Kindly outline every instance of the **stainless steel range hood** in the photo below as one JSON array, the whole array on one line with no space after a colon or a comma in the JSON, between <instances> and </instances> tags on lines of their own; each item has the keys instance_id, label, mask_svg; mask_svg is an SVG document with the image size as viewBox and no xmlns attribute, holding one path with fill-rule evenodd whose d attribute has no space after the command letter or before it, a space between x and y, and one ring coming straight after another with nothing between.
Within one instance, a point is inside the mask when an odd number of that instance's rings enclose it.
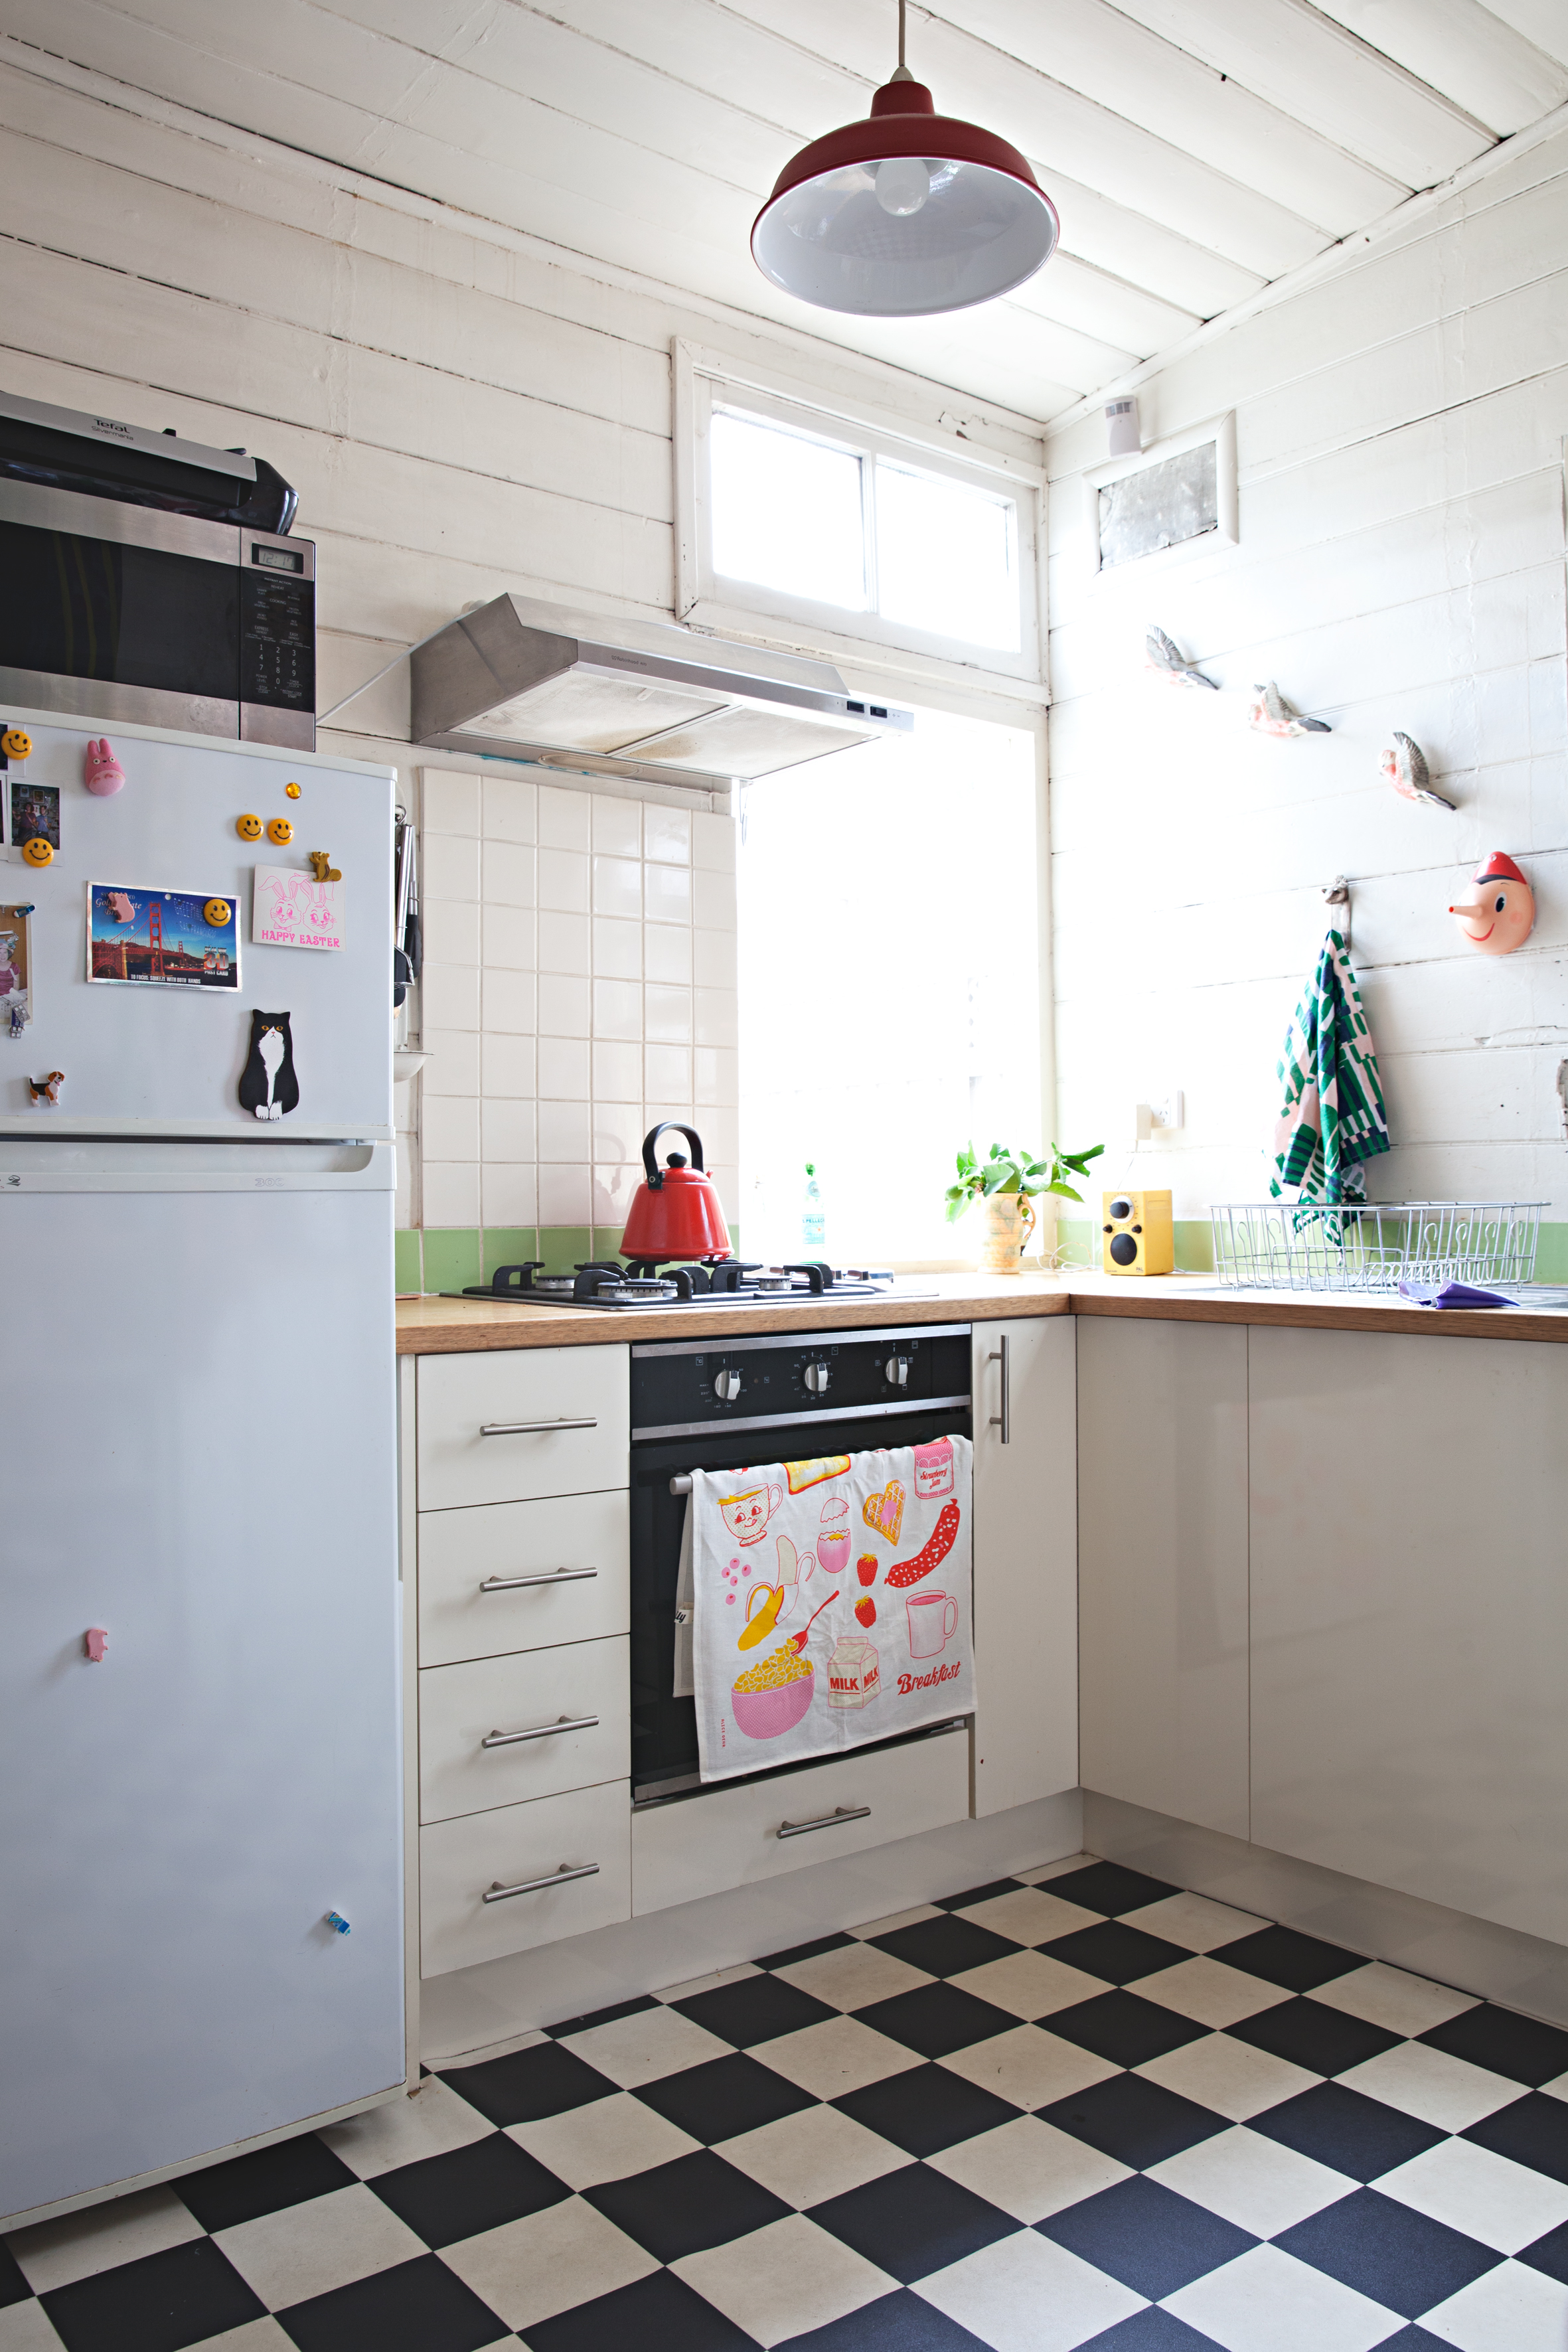
<instances>
[{"instance_id":1,"label":"stainless steel range hood","mask_svg":"<svg viewBox=\"0 0 1568 2352\"><path fill-rule=\"evenodd\" d=\"M414 653L412 666L413 740L422 746L490 754L709 790L717 782L758 777L912 727L911 711L851 696L832 666L693 635L673 625L605 621L507 593L452 623Z\"/></svg>"}]
</instances>

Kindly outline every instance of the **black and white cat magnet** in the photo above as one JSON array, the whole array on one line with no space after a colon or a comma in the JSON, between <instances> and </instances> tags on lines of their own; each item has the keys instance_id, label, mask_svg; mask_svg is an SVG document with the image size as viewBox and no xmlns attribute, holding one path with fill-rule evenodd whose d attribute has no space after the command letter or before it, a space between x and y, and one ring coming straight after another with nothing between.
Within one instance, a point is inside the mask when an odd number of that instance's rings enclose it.
<instances>
[{"instance_id":1,"label":"black and white cat magnet","mask_svg":"<svg viewBox=\"0 0 1568 2352\"><path fill-rule=\"evenodd\" d=\"M248 1056L237 1085L240 1104L261 1120L275 1120L296 1109L300 1096L293 1059L289 1013L252 1011Z\"/></svg>"}]
</instances>

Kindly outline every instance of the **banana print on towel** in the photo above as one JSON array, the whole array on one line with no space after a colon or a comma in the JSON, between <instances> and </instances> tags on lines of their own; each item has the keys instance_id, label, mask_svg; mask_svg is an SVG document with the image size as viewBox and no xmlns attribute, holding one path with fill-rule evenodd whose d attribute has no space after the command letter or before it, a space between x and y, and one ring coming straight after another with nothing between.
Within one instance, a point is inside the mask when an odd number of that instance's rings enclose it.
<instances>
[{"instance_id":1,"label":"banana print on towel","mask_svg":"<svg viewBox=\"0 0 1568 2352\"><path fill-rule=\"evenodd\" d=\"M691 1475L681 1597L689 1595L700 1774L705 1782L846 1749L971 1712L973 1699L970 1440L953 1434L921 1445Z\"/></svg>"}]
</instances>

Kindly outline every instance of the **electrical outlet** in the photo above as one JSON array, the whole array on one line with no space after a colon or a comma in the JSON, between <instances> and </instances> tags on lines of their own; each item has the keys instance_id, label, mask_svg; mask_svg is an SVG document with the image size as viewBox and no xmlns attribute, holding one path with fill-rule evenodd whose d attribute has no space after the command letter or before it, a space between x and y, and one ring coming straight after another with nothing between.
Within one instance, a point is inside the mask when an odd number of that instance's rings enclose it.
<instances>
[{"instance_id":1,"label":"electrical outlet","mask_svg":"<svg viewBox=\"0 0 1568 2352\"><path fill-rule=\"evenodd\" d=\"M1184 1123L1184 1097L1182 1089L1168 1089L1150 1100L1138 1103L1135 1111L1136 1142L1142 1144L1180 1130Z\"/></svg>"}]
</instances>

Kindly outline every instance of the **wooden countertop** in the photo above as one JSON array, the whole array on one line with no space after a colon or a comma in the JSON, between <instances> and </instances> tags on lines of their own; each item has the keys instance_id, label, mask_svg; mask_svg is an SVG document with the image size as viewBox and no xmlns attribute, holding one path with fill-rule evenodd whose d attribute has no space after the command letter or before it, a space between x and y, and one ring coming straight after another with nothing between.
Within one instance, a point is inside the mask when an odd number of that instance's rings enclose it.
<instances>
[{"instance_id":1,"label":"wooden countertop","mask_svg":"<svg viewBox=\"0 0 1568 2352\"><path fill-rule=\"evenodd\" d=\"M660 1339L897 1327L1067 1314L1505 1339L1568 1340L1568 1310L1432 1310L1398 1298L1220 1290L1209 1275L1118 1278L1070 1270L1062 1274L990 1276L971 1273L903 1276L900 1281L931 1295L917 1298L823 1302L814 1308L758 1305L702 1310L591 1310L429 1297L397 1303L397 1352L414 1355Z\"/></svg>"}]
</instances>

